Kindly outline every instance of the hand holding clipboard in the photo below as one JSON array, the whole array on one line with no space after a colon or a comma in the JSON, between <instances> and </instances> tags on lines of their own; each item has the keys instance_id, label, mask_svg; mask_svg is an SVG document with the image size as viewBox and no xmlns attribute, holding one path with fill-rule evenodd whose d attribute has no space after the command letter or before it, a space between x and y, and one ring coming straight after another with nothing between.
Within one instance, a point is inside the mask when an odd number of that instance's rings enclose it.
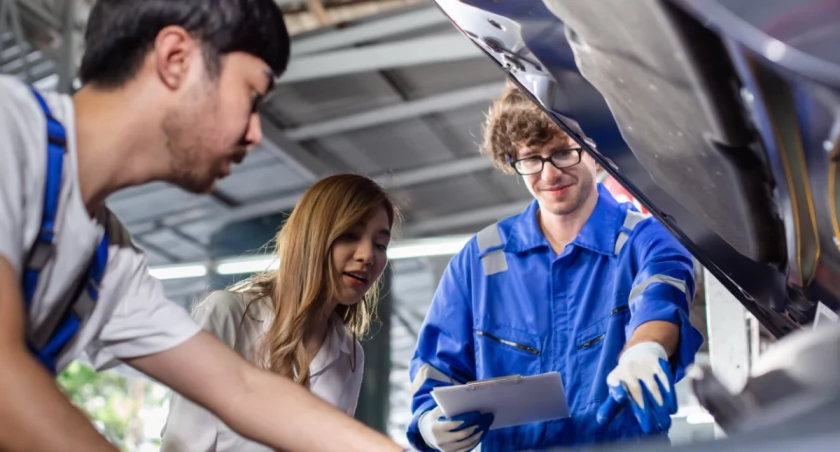
<instances>
[{"instance_id":1,"label":"hand holding clipboard","mask_svg":"<svg viewBox=\"0 0 840 452\"><path fill-rule=\"evenodd\" d=\"M438 387L432 391L432 396L446 416L451 417L465 412L476 411L493 414L495 418L490 430L506 427L569 417L569 410L561 377L557 371L538 375L522 377L518 375L476 381L462 385Z\"/></svg>"}]
</instances>

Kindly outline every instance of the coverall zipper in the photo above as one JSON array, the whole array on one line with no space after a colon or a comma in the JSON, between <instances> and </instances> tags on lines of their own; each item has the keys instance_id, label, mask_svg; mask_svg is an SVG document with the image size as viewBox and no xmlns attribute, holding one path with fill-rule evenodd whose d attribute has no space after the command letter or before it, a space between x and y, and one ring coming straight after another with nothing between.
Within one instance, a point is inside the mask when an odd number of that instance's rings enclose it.
<instances>
[{"instance_id":1,"label":"coverall zipper","mask_svg":"<svg viewBox=\"0 0 840 452\"><path fill-rule=\"evenodd\" d=\"M499 338L489 333L480 330L476 330L476 333L487 338L500 343L506 345L525 351L534 355L538 355L540 351L530 346Z\"/></svg>"},{"instance_id":2,"label":"coverall zipper","mask_svg":"<svg viewBox=\"0 0 840 452\"><path fill-rule=\"evenodd\" d=\"M588 340L577 346L578 349L580 350L588 348L596 344L606 337L604 333L598 336ZM622 312L630 308L627 306L621 306L616 308L611 311L611 316Z\"/></svg>"},{"instance_id":3,"label":"coverall zipper","mask_svg":"<svg viewBox=\"0 0 840 452\"><path fill-rule=\"evenodd\" d=\"M605 336L605 334L602 334L585 342L581 344L576 348L580 349L583 349L588 348L596 344L602 340Z\"/></svg>"}]
</instances>

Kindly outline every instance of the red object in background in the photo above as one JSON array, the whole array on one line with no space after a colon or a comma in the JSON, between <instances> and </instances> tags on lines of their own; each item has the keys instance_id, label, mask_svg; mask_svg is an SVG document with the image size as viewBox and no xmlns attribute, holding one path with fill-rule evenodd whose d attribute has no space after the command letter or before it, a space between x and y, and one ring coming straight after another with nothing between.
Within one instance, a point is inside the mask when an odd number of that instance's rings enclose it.
<instances>
[{"instance_id":1,"label":"red object in background","mask_svg":"<svg viewBox=\"0 0 840 452\"><path fill-rule=\"evenodd\" d=\"M607 175L602 183L618 202L630 202L642 213L646 215L650 214L648 210L642 205L619 183L611 176Z\"/></svg>"}]
</instances>

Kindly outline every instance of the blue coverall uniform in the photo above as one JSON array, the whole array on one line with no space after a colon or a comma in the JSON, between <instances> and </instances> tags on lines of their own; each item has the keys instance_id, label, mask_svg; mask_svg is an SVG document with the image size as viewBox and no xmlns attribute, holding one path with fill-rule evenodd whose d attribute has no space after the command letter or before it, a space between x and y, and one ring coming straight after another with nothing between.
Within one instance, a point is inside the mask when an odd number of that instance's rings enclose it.
<instances>
[{"instance_id":1,"label":"blue coverall uniform","mask_svg":"<svg viewBox=\"0 0 840 452\"><path fill-rule=\"evenodd\" d=\"M616 367L621 350L639 325L660 319L680 326L679 348L670 361L678 381L702 344L704 338L689 322L689 308L694 296L693 258L655 218L646 218L629 203L620 203L599 183L597 205L576 239L557 256L541 231L537 220L538 203L534 201L521 213L481 230L450 262L443 275L419 335L416 351L410 366L413 417L407 435L414 448L430 452L418 429L419 416L436 406L430 392L434 387L518 374L525 376L558 370L562 377L571 413L570 418L488 431L480 446L483 452L527 450L553 446L569 446L642 437L643 433L629 407L602 428L596 421L597 409L608 398L607 374Z\"/></svg>"}]
</instances>

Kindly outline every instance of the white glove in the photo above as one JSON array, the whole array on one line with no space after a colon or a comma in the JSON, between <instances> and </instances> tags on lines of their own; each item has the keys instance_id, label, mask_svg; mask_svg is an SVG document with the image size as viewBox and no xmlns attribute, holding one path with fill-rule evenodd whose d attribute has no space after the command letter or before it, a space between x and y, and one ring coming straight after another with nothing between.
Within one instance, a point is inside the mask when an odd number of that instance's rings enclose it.
<instances>
[{"instance_id":1,"label":"white glove","mask_svg":"<svg viewBox=\"0 0 840 452\"><path fill-rule=\"evenodd\" d=\"M659 386L654 379L656 375L666 391L671 392L671 381L661 367L659 360L669 361L665 348L655 342L644 342L631 347L623 353L616 368L607 376L607 384L611 386L617 386L623 381L630 396L637 405L644 409L645 405L641 383L644 383L657 405L663 405L663 394L659 391Z\"/></svg>"},{"instance_id":2,"label":"white glove","mask_svg":"<svg viewBox=\"0 0 840 452\"><path fill-rule=\"evenodd\" d=\"M653 342L643 342L630 348L623 353L616 368L608 375L606 381L610 390L610 398L600 407L597 418L600 424L607 422L616 414L621 406L629 402L640 425L645 433L667 432L671 424L670 416L677 411L676 395L673 386L673 378L665 349L660 344Z\"/></svg>"},{"instance_id":3,"label":"white glove","mask_svg":"<svg viewBox=\"0 0 840 452\"><path fill-rule=\"evenodd\" d=\"M466 452L475 448L480 442L492 423L494 415L475 412L465 413L447 419L439 407L433 409L421 415L418 425L422 438L429 447L444 452Z\"/></svg>"}]
</instances>

